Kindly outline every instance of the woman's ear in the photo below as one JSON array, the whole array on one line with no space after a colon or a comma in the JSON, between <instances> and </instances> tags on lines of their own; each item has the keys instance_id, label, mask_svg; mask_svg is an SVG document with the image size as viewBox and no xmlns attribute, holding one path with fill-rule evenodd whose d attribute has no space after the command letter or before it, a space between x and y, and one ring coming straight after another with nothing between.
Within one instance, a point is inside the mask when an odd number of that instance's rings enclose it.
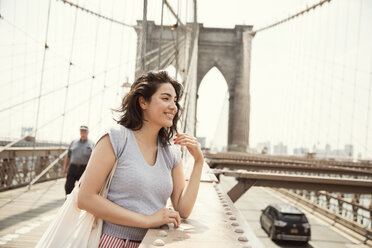
<instances>
[{"instance_id":1,"label":"woman's ear","mask_svg":"<svg viewBox=\"0 0 372 248\"><path fill-rule=\"evenodd\" d=\"M139 104L142 109L143 110L147 109L147 103L143 96L140 96L138 102L139 100Z\"/></svg>"}]
</instances>

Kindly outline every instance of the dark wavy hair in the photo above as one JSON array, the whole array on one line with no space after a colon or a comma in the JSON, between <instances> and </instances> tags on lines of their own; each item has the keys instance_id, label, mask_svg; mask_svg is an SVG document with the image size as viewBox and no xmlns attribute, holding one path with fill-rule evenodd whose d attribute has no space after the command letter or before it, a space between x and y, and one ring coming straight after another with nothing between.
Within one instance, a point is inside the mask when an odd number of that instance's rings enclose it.
<instances>
[{"instance_id":1,"label":"dark wavy hair","mask_svg":"<svg viewBox=\"0 0 372 248\"><path fill-rule=\"evenodd\" d=\"M179 120L179 114L182 110L179 104L179 101L183 94L183 86L177 81L169 76L166 71L152 71L138 77L132 85L128 94L124 97L120 108L113 111L120 113L120 117L116 122L124 126L133 130L138 130L142 128L144 119L143 118L143 111L139 103L139 98L142 96L149 103L153 94L157 91L161 84L166 83L171 83L176 93L176 105L178 110L173 119L173 123L171 127L162 127L158 134L160 141L163 146L170 144L170 140L174 134L178 133L177 128L177 124Z\"/></svg>"}]
</instances>

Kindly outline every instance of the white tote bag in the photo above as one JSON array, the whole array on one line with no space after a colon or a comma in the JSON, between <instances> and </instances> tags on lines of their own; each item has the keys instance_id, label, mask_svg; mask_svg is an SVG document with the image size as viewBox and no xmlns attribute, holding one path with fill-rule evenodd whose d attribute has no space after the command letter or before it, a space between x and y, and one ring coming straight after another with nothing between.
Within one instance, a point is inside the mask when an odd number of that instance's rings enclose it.
<instances>
[{"instance_id":1,"label":"white tote bag","mask_svg":"<svg viewBox=\"0 0 372 248\"><path fill-rule=\"evenodd\" d=\"M77 203L80 181L79 182L68 196L65 202L58 212L56 217L46 230L35 248L96 248L99 246L100 238L102 230L103 220L95 217L90 213L78 208ZM106 198L108 193L109 187L117 165L117 159L100 193L102 196ZM126 141L126 129L124 135L124 145Z\"/></svg>"}]
</instances>

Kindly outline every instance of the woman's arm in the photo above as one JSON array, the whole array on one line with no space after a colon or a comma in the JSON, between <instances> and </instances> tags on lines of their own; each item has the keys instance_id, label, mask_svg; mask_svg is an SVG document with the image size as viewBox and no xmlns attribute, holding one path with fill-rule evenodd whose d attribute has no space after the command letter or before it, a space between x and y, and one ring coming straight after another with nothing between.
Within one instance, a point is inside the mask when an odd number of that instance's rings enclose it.
<instances>
[{"instance_id":1,"label":"woman's arm","mask_svg":"<svg viewBox=\"0 0 372 248\"><path fill-rule=\"evenodd\" d=\"M190 215L196 200L197 195L200 183L200 181L204 159L200 146L196 138L186 134L179 134L175 140L175 144L179 144L182 146L186 146L191 155L194 157L194 166L187 185L186 184L183 172L183 168L182 161L179 162L177 166L174 167L172 172L173 184L173 191L171 197L172 204L175 210L177 210L182 218L186 218Z\"/></svg>"},{"instance_id":2,"label":"woman's arm","mask_svg":"<svg viewBox=\"0 0 372 248\"><path fill-rule=\"evenodd\" d=\"M169 209L163 208L152 215L147 216L126 209L99 195L101 189L115 162L115 155L108 135L105 135L97 144L92 153L82 180L78 197L78 207L91 213L95 216L116 224L136 227L147 228L160 226L169 223L173 223L177 227L180 223L180 218L177 212Z\"/></svg>"}]
</instances>

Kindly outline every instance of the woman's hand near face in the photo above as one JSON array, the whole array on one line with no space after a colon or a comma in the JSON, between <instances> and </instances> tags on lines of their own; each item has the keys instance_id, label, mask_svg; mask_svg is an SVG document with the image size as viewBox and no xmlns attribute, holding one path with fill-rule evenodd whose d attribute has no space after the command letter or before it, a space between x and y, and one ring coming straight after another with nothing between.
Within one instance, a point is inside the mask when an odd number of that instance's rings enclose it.
<instances>
[{"instance_id":1,"label":"woman's hand near face","mask_svg":"<svg viewBox=\"0 0 372 248\"><path fill-rule=\"evenodd\" d=\"M159 210L153 214L148 216L148 227L151 228L159 227L165 224L172 223L173 223L175 228L179 227L181 223L181 219L179 213L171 208L166 208L164 207Z\"/></svg>"},{"instance_id":2,"label":"woman's hand near face","mask_svg":"<svg viewBox=\"0 0 372 248\"><path fill-rule=\"evenodd\" d=\"M196 138L190 135L185 133L186 134L176 134L176 138L173 139L174 143L182 146L186 146L186 147L190 153L193 157L195 161L195 162L199 162L203 163L204 161L203 153L202 153L199 142L198 141Z\"/></svg>"}]
</instances>

